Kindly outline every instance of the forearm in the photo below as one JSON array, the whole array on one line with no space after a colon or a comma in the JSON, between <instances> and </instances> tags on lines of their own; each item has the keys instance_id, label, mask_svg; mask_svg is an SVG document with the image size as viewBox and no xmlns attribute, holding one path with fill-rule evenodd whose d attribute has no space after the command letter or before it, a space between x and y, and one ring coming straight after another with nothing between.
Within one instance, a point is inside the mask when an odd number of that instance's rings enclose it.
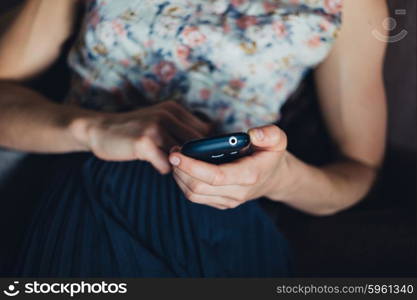
<instances>
[{"instance_id":1,"label":"forearm","mask_svg":"<svg viewBox=\"0 0 417 300\"><path fill-rule=\"evenodd\" d=\"M100 113L91 111L76 107L57 104L50 101L43 96L31 90L17 84L0 82L0 145L9 148L28 152L47 153L61 153L83 151L89 150L85 144L74 132L74 124L77 124L77 120L92 120L100 117Z\"/></svg>"},{"instance_id":2,"label":"forearm","mask_svg":"<svg viewBox=\"0 0 417 300\"><path fill-rule=\"evenodd\" d=\"M374 181L376 174L376 170L361 163L349 160L342 161L323 167L317 167L308 165L289 153L287 153L285 161L288 176L285 178L274 178L276 188L267 197L285 203L290 206L310 214L317 215L330 215L347 208L353 205L362 199L368 192Z\"/></svg>"}]
</instances>

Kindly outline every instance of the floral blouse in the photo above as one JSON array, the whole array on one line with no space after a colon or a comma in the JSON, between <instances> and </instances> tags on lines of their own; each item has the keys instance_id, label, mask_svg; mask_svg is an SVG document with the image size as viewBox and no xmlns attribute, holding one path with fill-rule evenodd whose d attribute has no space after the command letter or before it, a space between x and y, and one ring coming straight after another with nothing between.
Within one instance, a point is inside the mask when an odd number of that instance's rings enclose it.
<instances>
[{"instance_id":1,"label":"floral blouse","mask_svg":"<svg viewBox=\"0 0 417 300\"><path fill-rule=\"evenodd\" d=\"M179 101L191 111L197 111L204 114L216 123L220 132L243 131L253 127L272 123L278 120L281 106L297 87L307 71L321 62L328 54L340 28L342 0L123 0L86 0L86 13L81 33L69 56L69 63L74 72L72 87L67 101L92 109L107 111L126 111L167 100Z\"/></svg>"}]
</instances>

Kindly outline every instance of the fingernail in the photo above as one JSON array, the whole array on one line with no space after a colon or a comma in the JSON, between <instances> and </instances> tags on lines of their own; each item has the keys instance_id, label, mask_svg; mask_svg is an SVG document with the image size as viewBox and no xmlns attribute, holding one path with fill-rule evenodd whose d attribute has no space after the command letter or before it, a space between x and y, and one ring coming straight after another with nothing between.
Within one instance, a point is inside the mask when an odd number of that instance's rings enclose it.
<instances>
[{"instance_id":1,"label":"fingernail","mask_svg":"<svg viewBox=\"0 0 417 300\"><path fill-rule=\"evenodd\" d=\"M259 129L255 129L254 132L255 136L258 141L262 141L264 138L264 133L262 129L258 128Z\"/></svg>"},{"instance_id":2,"label":"fingernail","mask_svg":"<svg viewBox=\"0 0 417 300\"><path fill-rule=\"evenodd\" d=\"M181 161L179 157L177 156L171 156L170 159L169 158L171 164L175 166L178 166L179 165Z\"/></svg>"}]
</instances>

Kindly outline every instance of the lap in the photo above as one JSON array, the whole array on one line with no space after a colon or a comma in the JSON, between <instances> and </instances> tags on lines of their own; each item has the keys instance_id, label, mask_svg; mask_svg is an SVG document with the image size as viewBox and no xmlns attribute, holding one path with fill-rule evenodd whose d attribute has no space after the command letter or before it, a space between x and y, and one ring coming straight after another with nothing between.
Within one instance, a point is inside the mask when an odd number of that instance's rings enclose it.
<instances>
[{"instance_id":1,"label":"lap","mask_svg":"<svg viewBox=\"0 0 417 300\"><path fill-rule=\"evenodd\" d=\"M188 201L177 186L171 175L163 176L156 172L150 164L143 162L105 162L91 156L75 164L65 162L51 183L50 189L44 197L28 236L27 247L22 256L19 272L26 276L95 276L196 277L241 277L288 276L290 256L287 243L255 201L250 202L236 209L223 211Z\"/></svg>"}]
</instances>

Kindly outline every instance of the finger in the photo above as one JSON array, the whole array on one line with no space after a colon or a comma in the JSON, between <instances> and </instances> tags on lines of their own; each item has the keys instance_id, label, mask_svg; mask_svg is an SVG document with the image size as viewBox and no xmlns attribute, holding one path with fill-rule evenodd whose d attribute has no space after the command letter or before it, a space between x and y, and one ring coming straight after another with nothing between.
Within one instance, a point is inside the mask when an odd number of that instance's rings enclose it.
<instances>
[{"instance_id":1,"label":"finger","mask_svg":"<svg viewBox=\"0 0 417 300\"><path fill-rule=\"evenodd\" d=\"M177 145L181 142L180 141L176 139L166 131L160 129L156 130L150 131L145 132L146 135L150 137L155 145L156 145L167 153L169 153L170 149L176 145Z\"/></svg>"},{"instance_id":2,"label":"finger","mask_svg":"<svg viewBox=\"0 0 417 300\"><path fill-rule=\"evenodd\" d=\"M178 120L176 116L174 116L172 112L166 111L165 110L163 120L163 126L168 132L171 135L181 144L185 142L190 140L197 139L205 137L204 135L185 122Z\"/></svg>"},{"instance_id":3,"label":"finger","mask_svg":"<svg viewBox=\"0 0 417 300\"><path fill-rule=\"evenodd\" d=\"M274 125L268 125L266 126L250 129L248 133L250 136L252 145L259 149L269 151L284 151L287 147L287 137L284 131L278 127Z\"/></svg>"},{"instance_id":4,"label":"finger","mask_svg":"<svg viewBox=\"0 0 417 300\"><path fill-rule=\"evenodd\" d=\"M227 207L223 205L211 202L212 201L207 202L207 201L192 199L194 200L190 200L190 198L194 198L192 196L192 192L188 189L187 185L182 182L180 178L179 178L174 174L173 176L181 190L182 190L184 195L189 201L200 204L208 205L221 209L226 209Z\"/></svg>"},{"instance_id":5,"label":"finger","mask_svg":"<svg viewBox=\"0 0 417 300\"><path fill-rule=\"evenodd\" d=\"M172 148L180 143L180 141L179 141L173 137L168 133L162 135L162 141L163 141L162 145L158 145L164 152L168 154Z\"/></svg>"},{"instance_id":6,"label":"finger","mask_svg":"<svg viewBox=\"0 0 417 300\"><path fill-rule=\"evenodd\" d=\"M194 203L206 205L214 207L221 209L228 209L237 207L240 204L236 201L225 197L212 196L206 195L200 195L192 192L182 180L174 173L174 177L178 185L181 189L187 199Z\"/></svg>"},{"instance_id":7,"label":"finger","mask_svg":"<svg viewBox=\"0 0 417 300\"><path fill-rule=\"evenodd\" d=\"M190 191L196 194L203 195L218 196L228 198L237 201L242 202L246 201L246 187L238 185L214 186L208 184L204 182L196 180L178 168L174 167L173 169L174 175L178 177L187 187Z\"/></svg>"},{"instance_id":8,"label":"finger","mask_svg":"<svg viewBox=\"0 0 417 300\"><path fill-rule=\"evenodd\" d=\"M142 136L139 141L135 143L134 150L135 154L138 159L150 162L161 174L166 174L171 171L171 167L168 161L167 156L159 147L155 145L151 138L147 136Z\"/></svg>"},{"instance_id":9,"label":"finger","mask_svg":"<svg viewBox=\"0 0 417 300\"><path fill-rule=\"evenodd\" d=\"M182 183L178 181L178 184L184 193L184 196L190 201L198 204L210 206L222 210L234 208L238 206L235 202L231 203L230 204L228 200L224 200L223 198L219 197L210 196L194 194L192 192L188 191L186 186Z\"/></svg>"},{"instance_id":10,"label":"finger","mask_svg":"<svg viewBox=\"0 0 417 300\"><path fill-rule=\"evenodd\" d=\"M184 106L177 102L173 101L168 101L167 104L169 107L174 113L174 114L179 120L186 121L194 128L196 128L201 134L206 135L209 133L212 128L212 125L208 122L206 122L201 119L186 109Z\"/></svg>"},{"instance_id":11,"label":"finger","mask_svg":"<svg viewBox=\"0 0 417 300\"><path fill-rule=\"evenodd\" d=\"M170 163L192 177L213 186L240 185L252 185L256 183L259 176L259 169L258 164L253 157L249 156L240 159L233 162L220 165L211 164L188 157L178 152L169 153L169 159Z\"/></svg>"},{"instance_id":12,"label":"finger","mask_svg":"<svg viewBox=\"0 0 417 300\"><path fill-rule=\"evenodd\" d=\"M167 101L163 103L164 107L167 107L168 110L172 112L175 117L180 121L185 122L191 126L191 127L196 129L198 132L204 136L208 134L210 134L209 133L211 129L211 124L203 121L199 118L186 109L184 106L177 102L173 101Z\"/></svg>"}]
</instances>

